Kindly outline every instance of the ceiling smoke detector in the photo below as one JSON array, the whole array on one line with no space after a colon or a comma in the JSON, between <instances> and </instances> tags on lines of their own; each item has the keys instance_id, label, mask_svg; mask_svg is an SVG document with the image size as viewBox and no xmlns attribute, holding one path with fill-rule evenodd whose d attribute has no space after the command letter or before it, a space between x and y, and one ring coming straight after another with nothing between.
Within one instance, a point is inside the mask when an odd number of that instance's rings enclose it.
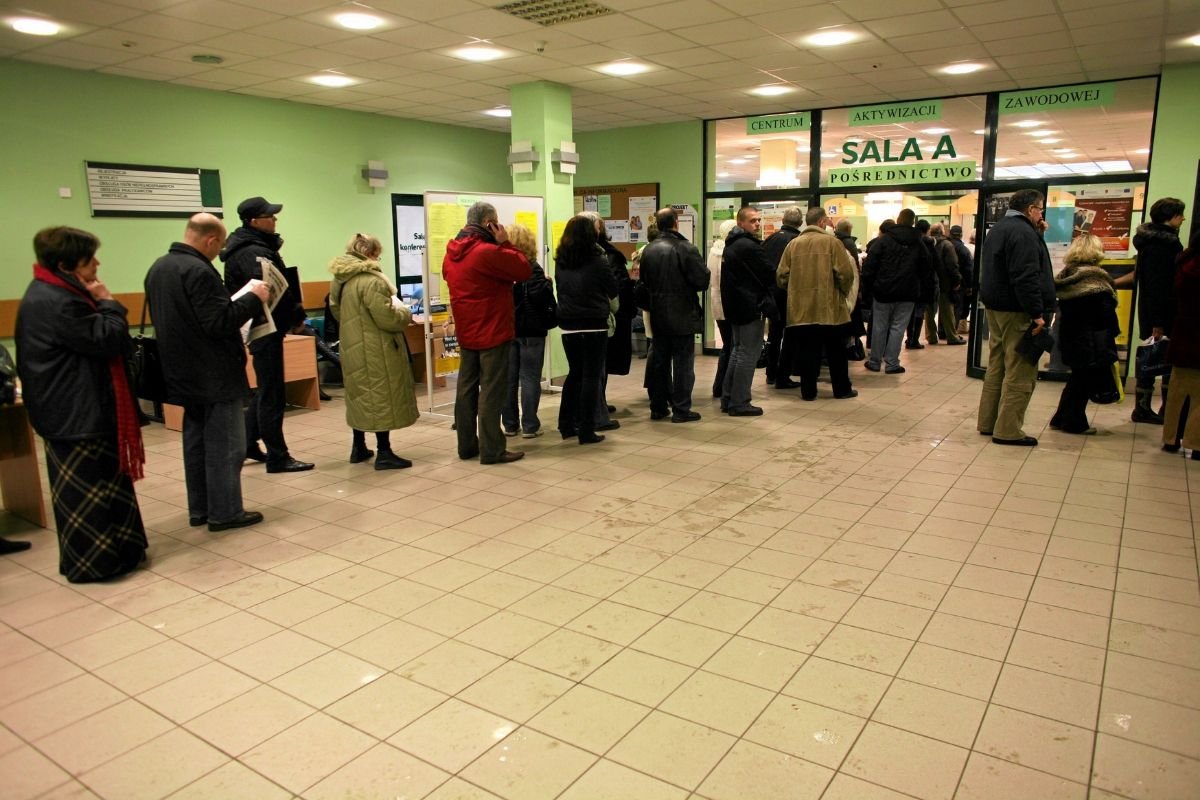
<instances>
[{"instance_id":1,"label":"ceiling smoke detector","mask_svg":"<svg viewBox=\"0 0 1200 800\"><path fill-rule=\"evenodd\" d=\"M218 55L210 54L196 54L191 57L191 61L198 64L213 65L218 65L224 62L224 58Z\"/></svg>"},{"instance_id":2,"label":"ceiling smoke detector","mask_svg":"<svg viewBox=\"0 0 1200 800\"><path fill-rule=\"evenodd\" d=\"M590 0L520 0L495 7L495 10L547 27L567 22L573 22L615 13L613 10Z\"/></svg>"}]
</instances>

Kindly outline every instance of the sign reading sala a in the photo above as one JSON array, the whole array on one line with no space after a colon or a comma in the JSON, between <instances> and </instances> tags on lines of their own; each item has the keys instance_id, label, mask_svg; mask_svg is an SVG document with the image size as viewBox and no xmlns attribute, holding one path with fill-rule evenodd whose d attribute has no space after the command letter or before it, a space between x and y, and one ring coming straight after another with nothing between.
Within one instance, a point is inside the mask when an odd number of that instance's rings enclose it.
<instances>
[{"instance_id":1,"label":"sign reading sala a","mask_svg":"<svg viewBox=\"0 0 1200 800\"><path fill-rule=\"evenodd\" d=\"M808 131L811 126L811 114L805 111L787 114L753 117L746 118L746 131L748 135L760 135L774 133L801 131Z\"/></svg>"},{"instance_id":2,"label":"sign reading sala a","mask_svg":"<svg viewBox=\"0 0 1200 800\"><path fill-rule=\"evenodd\" d=\"M855 166L829 169L825 183L832 186L959 182L976 180L976 161L956 161L957 153L950 136L944 134L928 151L922 150L919 140L914 137L901 142L890 140L846 141L842 147L842 163Z\"/></svg>"}]
</instances>

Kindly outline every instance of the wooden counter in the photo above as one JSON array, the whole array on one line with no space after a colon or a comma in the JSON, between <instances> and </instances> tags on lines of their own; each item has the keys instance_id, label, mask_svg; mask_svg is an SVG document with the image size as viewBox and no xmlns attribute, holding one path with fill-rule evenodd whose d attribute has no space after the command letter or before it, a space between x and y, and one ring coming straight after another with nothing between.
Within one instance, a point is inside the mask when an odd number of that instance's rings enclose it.
<instances>
[{"instance_id":1,"label":"wooden counter","mask_svg":"<svg viewBox=\"0 0 1200 800\"><path fill-rule=\"evenodd\" d=\"M43 500L40 469L36 451L36 439L30 424L26 407L19 401L14 405L0 406L0 493L6 510L23 518L40 527L46 527L47 520Z\"/></svg>"}]
</instances>

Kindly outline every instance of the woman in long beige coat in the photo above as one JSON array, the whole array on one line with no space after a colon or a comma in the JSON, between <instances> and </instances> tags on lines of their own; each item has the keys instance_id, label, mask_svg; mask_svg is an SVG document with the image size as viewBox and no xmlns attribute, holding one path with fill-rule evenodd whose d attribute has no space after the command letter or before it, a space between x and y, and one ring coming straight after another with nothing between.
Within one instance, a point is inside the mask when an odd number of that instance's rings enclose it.
<instances>
[{"instance_id":1,"label":"woman in long beige coat","mask_svg":"<svg viewBox=\"0 0 1200 800\"><path fill-rule=\"evenodd\" d=\"M408 468L412 463L391 451L389 431L412 425L419 416L414 395L413 379L404 332L411 319L411 311L399 301L394 286L383 273L378 260L383 250L379 239L357 233L347 246L346 253L333 259L328 267L333 276L330 293L330 310L340 323L340 352L345 390L346 418L354 433L350 464L365 461L375 455L375 470ZM377 455L366 447L365 431L375 432Z\"/></svg>"}]
</instances>

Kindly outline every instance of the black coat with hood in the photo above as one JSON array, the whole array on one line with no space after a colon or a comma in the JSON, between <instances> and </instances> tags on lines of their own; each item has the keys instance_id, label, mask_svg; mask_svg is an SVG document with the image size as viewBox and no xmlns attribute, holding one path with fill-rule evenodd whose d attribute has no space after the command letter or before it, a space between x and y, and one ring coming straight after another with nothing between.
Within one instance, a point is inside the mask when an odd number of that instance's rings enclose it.
<instances>
[{"instance_id":1,"label":"black coat with hood","mask_svg":"<svg viewBox=\"0 0 1200 800\"><path fill-rule=\"evenodd\" d=\"M555 276L558 283L558 322L563 332L607 330L611 299L617 296L618 288L607 257L598 245L594 253L587 259L579 262L556 260Z\"/></svg>"},{"instance_id":2,"label":"black coat with hood","mask_svg":"<svg viewBox=\"0 0 1200 800\"><path fill-rule=\"evenodd\" d=\"M1120 330L1116 313L1117 301L1112 279L1104 269L1089 265L1072 265L1065 268L1055 279L1061 322L1058 336L1063 362L1074 370L1106 368L1118 360L1116 340Z\"/></svg>"},{"instance_id":3,"label":"black coat with hood","mask_svg":"<svg viewBox=\"0 0 1200 800\"><path fill-rule=\"evenodd\" d=\"M765 253L763 246L755 236L739 227L734 227L727 236L722 257L720 281L721 300L726 321L734 325L743 325L754 321L760 317L759 303L775 285L775 270Z\"/></svg>"},{"instance_id":4,"label":"black coat with hood","mask_svg":"<svg viewBox=\"0 0 1200 800\"><path fill-rule=\"evenodd\" d=\"M861 281L864 296L883 303L910 302L919 302L923 300L923 288L931 282L934 265L920 233L914 226L896 224L890 227L874 240L863 266Z\"/></svg>"},{"instance_id":5,"label":"black coat with hood","mask_svg":"<svg viewBox=\"0 0 1200 800\"><path fill-rule=\"evenodd\" d=\"M537 338L545 337L550 329L557 326L557 304L552 284L546 276L542 267L535 261L529 261L532 273L528 280L514 284L513 293L515 316L516 336L524 338L529 337Z\"/></svg>"},{"instance_id":6,"label":"black coat with hood","mask_svg":"<svg viewBox=\"0 0 1200 800\"><path fill-rule=\"evenodd\" d=\"M660 232L659 237L642 250L640 258L640 284L650 295L649 309L652 329L656 335L676 336L691 335L703 332L704 319L698 293L707 290L711 276L704 259L696 247L674 229Z\"/></svg>"},{"instance_id":7,"label":"black coat with hood","mask_svg":"<svg viewBox=\"0 0 1200 800\"><path fill-rule=\"evenodd\" d=\"M284 240L277 234L265 232L243 225L230 234L219 257L224 263L224 283L230 295L237 292L251 279L262 279L263 269L259 259L264 259L272 263L281 273L285 274L286 266L279 253ZM305 318L302 302L290 289L279 301L272 313L276 327L281 336ZM261 314L254 321L255 326L265 319Z\"/></svg>"},{"instance_id":8,"label":"black coat with hood","mask_svg":"<svg viewBox=\"0 0 1200 800\"><path fill-rule=\"evenodd\" d=\"M1139 330L1141 339L1148 338L1156 326L1169 334L1175 313L1174 285L1176 269L1176 259L1183 250L1178 229L1166 224L1150 222L1139 226L1133 240L1137 253L1136 264L1138 299Z\"/></svg>"},{"instance_id":9,"label":"black coat with hood","mask_svg":"<svg viewBox=\"0 0 1200 800\"><path fill-rule=\"evenodd\" d=\"M638 312L633 288L634 284L629 275L627 257L612 244L605 234L600 237L600 243L608 260L611 272L618 288L618 306L614 313L614 331L607 344L605 374L628 375L632 362L632 321Z\"/></svg>"},{"instance_id":10,"label":"black coat with hood","mask_svg":"<svg viewBox=\"0 0 1200 800\"><path fill-rule=\"evenodd\" d=\"M980 298L987 308L994 311L1024 312L1032 319L1042 318L1048 323L1047 315L1056 309L1056 301L1053 269L1047 247L1031 221L1023 214L1011 210L987 234L983 242L981 263Z\"/></svg>"}]
</instances>

